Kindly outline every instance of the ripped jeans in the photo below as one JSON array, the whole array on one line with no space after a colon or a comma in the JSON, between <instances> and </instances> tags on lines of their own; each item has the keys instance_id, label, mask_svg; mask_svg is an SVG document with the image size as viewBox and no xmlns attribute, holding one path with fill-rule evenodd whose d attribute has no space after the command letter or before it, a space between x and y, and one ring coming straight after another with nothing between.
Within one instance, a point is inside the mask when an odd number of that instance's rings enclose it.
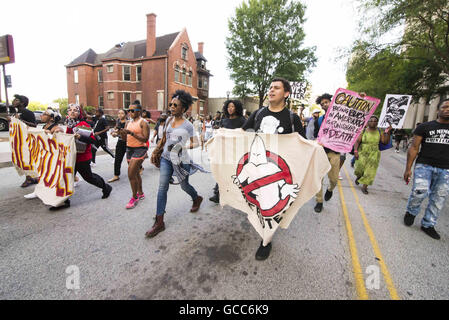
<instances>
[{"instance_id":1,"label":"ripped jeans","mask_svg":"<svg viewBox=\"0 0 449 320\"><path fill-rule=\"evenodd\" d=\"M422 226L426 228L435 226L438 216L444 205L446 199L449 194L449 169L443 169L424 164L417 163L415 167L414 174L413 188L408 200L407 207L407 212L415 216L419 214L422 201L428 196L430 199L423 218L421 222Z\"/></svg>"}]
</instances>

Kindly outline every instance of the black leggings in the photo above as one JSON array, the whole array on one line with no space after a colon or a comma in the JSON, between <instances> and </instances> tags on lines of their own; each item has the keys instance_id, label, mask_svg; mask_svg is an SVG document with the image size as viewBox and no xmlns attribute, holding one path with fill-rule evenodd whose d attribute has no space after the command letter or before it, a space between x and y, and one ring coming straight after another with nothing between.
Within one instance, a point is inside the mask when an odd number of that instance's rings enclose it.
<instances>
[{"instance_id":1,"label":"black leggings","mask_svg":"<svg viewBox=\"0 0 449 320\"><path fill-rule=\"evenodd\" d=\"M75 176L77 172L79 172L83 179L90 184L91 184L99 188L104 189L106 185L106 184L103 178L96 174L91 171L90 160L87 161L80 162L76 162L75 169Z\"/></svg>"},{"instance_id":2,"label":"black leggings","mask_svg":"<svg viewBox=\"0 0 449 320\"><path fill-rule=\"evenodd\" d=\"M122 161L126 153L126 141L120 140L120 139L117 141L115 153L114 172L115 177L116 176L120 176L120 172Z\"/></svg>"},{"instance_id":3,"label":"black leggings","mask_svg":"<svg viewBox=\"0 0 449 320\"><path fill-rule=\"evenodd\" d=\"M92 147L92 162L95 163L96 161L96 155L97 149L101 148L112 157L115 158L114 154L112 152L108 147L108 141L107 137L106 139L99 138L98 142L96 145L97 148Z\"/></svg>"}]
</instances>

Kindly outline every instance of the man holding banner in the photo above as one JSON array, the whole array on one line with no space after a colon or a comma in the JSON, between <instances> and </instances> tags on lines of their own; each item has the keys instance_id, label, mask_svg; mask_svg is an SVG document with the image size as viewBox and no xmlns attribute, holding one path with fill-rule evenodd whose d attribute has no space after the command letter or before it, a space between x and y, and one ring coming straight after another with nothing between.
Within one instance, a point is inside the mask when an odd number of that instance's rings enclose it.
<instances>
[{"instance_id":1,"label":"man holding banner","mask_svg":"<svg viewBox=\"0 0 449 320\"><path fill-rule=\"evenodd\" d=\"M329 177L330 185L327 190L325 196L327 202L332 196L333 190L337 183L340 166L340 157L339 152L345 153L350 152L358 137L379 104L380 100L376 98L367 97L365 93L358 93L348 90L340 88L336 92L333 98L330 94L324 94L317 99L317 103L321 105L326 112L323 120L319 121L318 126L320 128L317 137L318 142L326 148L327 155L332 167L329 173ZM322 208L322 190L317 195L317 203L315 207L315 212L321 212Z\"/></svg>"},{"instance_id":2,"label":"man holding banner","mask_svg":"<svg viewBox=\"0 0 449 320\"><path fill-rule=\"evenodd\" d=\"M262 238L260 245L255 256L256 260L264 260L269 257L272 246L272 238L278 227L287 228L301 206L311 198L317 191L321 184L321 179L329 169L329 164L326 158L322 147L315 143L304 139L305 133L298 115L293 113L286 108L286 102L291 92L290 82L282 78L273 78L268 94L269 106L260 109L252 114L243 127L246 132L241 130L219 129L216 136L208 143L212 172L221 190L220 199L220 206L228 205L248 214L248 219Z\"/></svg>"},{"instance_id":3,"label":"man holding banner","mask_svg":"<svg viewBox=\"0 0 449 320\"><path fill-rule=\"evenodd\" d=\"M326 191L324 199L326 201L330 200L333 194L333 191L337 184L340 168L340 153L326 147L324 147L327 156L332 169L328 172L329 186ZM332 95L325 93L316 99L316 103L324 109L326 113L320 117L315 121L315 133L314 137L317 138L319 131L332 100ZM314 209L317 213L321 212L323 208L323 185L319 191L316 195L316 205Z\"/></svg>"}]
</instances>

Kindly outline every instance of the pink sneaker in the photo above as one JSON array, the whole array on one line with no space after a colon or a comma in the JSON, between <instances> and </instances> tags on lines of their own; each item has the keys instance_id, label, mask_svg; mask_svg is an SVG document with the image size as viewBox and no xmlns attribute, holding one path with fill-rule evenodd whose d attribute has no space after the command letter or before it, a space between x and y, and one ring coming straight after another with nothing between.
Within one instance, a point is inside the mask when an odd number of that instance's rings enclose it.
<instances>
[{"instance_id":1,"label":"pink sneaker","mask_svg":"<svg viewBox=\"0 0 449 320\"><path fill-rule=\"evenodd\" d=\"M132 197L129 202L126 206L126 209L131 209L135 207L136 207L136 206L138 203L139 199L136 199Z\"/></svg>"},{"instance_id":2,"label":"pink sneaker","mask_svg":"<svg viewBox=\"0 0 449 320\"><path fill-rule=\"evenodd\" d=\"M144 193L140 194L141 193L137 193L138 200L142 200L146 198L145 197Z\"/></svg>"}]
</instances>

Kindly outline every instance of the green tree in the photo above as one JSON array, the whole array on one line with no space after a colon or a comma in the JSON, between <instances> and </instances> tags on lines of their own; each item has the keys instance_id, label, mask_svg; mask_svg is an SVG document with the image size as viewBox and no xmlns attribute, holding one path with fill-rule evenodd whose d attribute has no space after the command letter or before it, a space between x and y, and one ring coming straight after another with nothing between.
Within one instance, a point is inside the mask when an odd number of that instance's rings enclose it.
<instances>
[{"instance_id":1,"label":"green tree","mask_svg":"<svg viewBox=\"0 0 449 320\"><path fill-rule=\"evenodd\" d=\"M47 109L47 105L36 101L30 101L27 107L30 111L45 111Z\"/></svg>"},{"instance_id":2,"label":"green tree","mask_svg":"<svg viewBox=\"0 0 449 320\"><path fill-rule=\"evenodd\" d=\"M445 0L433 0L429 1L415 0L359 0L364 11L361 29L365 41L366 49L374 54L382 53L385 49L396 54L396 59L402 59L408 61L408 66L412 65L420 68L419 72L422 76L418 84L416 84L424 95L428 95L431 90L440 86L449 75L449 2ZM400 33L399 37L393 35Z\"/></svg>"},{"instance_id":3,"label":"green tree","mask_svg":"<svg viewBox=\"0 0 449 320\"><path fill-rule=\"evenodd\" d=\"M231 72L231 77L234 81L235 85L233 93L241 97L257 94L259 98L259 105L261 106L266 97L272 77L277 76L283 77L291 81L304 81L306 72L315 65L316 59L313 52L315 48L303 48L305 34L303 29L305 6L298 1L276 0L249 0L248 2L244 2L236 9L235 16L228 20L230 35L226 39L226 44L228 56L228 67Z\"/></svg>"},{"instance_id":4,"label":"green tree","mask_svg":"<svg viewBox=\"0 0 449 320\"><path fill-rule=\"evenodd\" d=\"M406 94L412 95L417 99L423 96L429 99L431 95L439 90L444 78L441 74L441 69L430 66L423 60L410 60L403 57L406 53L397 53L390 48L385 48L373 54L369 51L370 45L367 43L358 43L353 49L349 63L347 68L346 77L348 84L348 89L359 92L366 92L368 95L383 99L387 93Z\"/></svg>"},{"instance_id":5,"label":"green tree","mask_svg":"<svg viewBox=\"0 0 449 320\"><path fill-rule=\"evenodd\" d=\"M59 111L63 117L66 117L67 115L68 103L68 99L66 98L60 98L53 100L54 103L58 103L59 105Z\"/></svg>"}]
</instances>

